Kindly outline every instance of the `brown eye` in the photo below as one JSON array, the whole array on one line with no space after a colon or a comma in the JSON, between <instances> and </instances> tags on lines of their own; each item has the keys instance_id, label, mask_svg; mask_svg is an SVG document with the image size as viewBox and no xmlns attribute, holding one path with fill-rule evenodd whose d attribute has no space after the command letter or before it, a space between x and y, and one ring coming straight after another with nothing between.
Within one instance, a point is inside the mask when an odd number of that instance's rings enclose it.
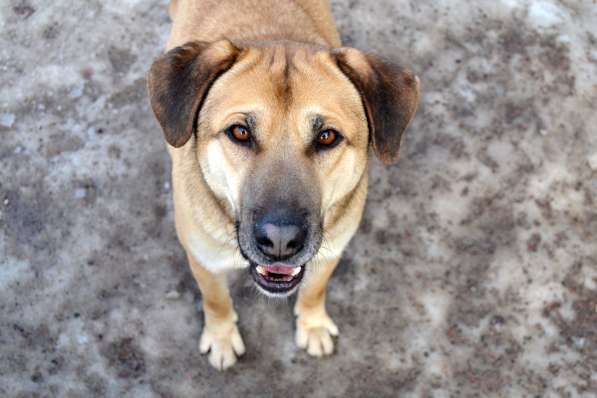
<instances>
[{"instance_id":1,"label":"brown eye","mask_svg":"<svg viewBox=\"0 0 597 398\"><path fill-rule=\"evenodd\" d=\"M235 139L239 141L246 141L250 139L250 135L248 130L245 127L237 125L232 128L232 133Z\"/></svg>"},{"instance_id":2,"label":"brown eye","mask_svg":"<svg viewBox=\"0 0 597 398\"><path fill-rule=\"evenodd\" d=\"M327 130L322 132L321 132L318 137L318 143L322 145L331 145L336 139L336 133L332 130Z\"/></svg>"},{"instance_id":3,"label":"brown eye","mask_svg":"<svg viewBox=\"0 0 597 398\"><path fill-rule=\"evenodd\" d=\"M229 138L236 143L245 145L250 144L251 140L251 134L248 128L241 125L234 125L225 130Z\"/></svg>"},{"instance_id":4,"label":"brown eye","mask_svg":"<svg viewBox=\"0 0 597 398\"><path fill-rule=\"evenodd\" d=\"M332 129L328 129L321 132L318 136L316 142L317 146L322 149L330 149L336 146L340 142L342 137L339 133Z\"/></svg>"}]
</instances>

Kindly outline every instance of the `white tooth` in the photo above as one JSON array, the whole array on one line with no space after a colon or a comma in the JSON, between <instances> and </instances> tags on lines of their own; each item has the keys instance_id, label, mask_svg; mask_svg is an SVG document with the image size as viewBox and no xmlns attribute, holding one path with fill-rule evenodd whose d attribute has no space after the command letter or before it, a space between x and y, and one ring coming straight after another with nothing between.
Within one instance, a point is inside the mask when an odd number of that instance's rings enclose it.
<instances>
[{"instance_id":1,"label":"white tooth","mask_svg":"<svg viewBox=\"0 0 597 398\"><path fill-rule=\"evenodd\" d=\"M257 267L256 265L256 269L258 273L265 276L266 274L267 276L267 270L263 267L259 265Z\"/></svg>"},{"instance_id":2,"label":"white tooth","mask_svg":"<svg viewBox=\"0 0 597 398\"><path fill-rule=\"evenodd\" d=\"M298 275L300 272L302 268L303 267L297 267L292 271L291 275L294 276Z\"/></svg>"}]
</instances>

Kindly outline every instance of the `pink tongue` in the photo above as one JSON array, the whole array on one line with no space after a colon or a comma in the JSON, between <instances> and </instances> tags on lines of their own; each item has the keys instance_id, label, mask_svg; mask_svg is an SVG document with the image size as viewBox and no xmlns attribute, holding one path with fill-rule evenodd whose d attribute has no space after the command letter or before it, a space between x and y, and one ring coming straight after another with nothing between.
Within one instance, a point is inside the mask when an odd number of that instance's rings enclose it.
<instances>
[{"instance_id":1,"label":"pink tongue","mask_svg":"<svg viewBox=\"0 0 597 398\"><path fill-rule=\"evenodd\" d=\"M275 264L273 265L260 265L264 268L269 272L272 273L287 275L291 275L295 268L290 266L284 265Z\"/></svg>"}]
</instances>

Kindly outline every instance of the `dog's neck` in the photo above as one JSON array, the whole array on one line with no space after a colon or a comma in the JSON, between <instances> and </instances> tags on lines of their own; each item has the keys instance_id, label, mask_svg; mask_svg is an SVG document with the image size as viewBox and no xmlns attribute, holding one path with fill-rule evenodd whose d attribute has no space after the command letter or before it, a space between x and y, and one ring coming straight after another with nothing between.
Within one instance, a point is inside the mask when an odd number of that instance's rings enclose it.
<instances>
[{"instance_id":1,"label":"dog's neck","mask_svg":"<svg viewBox=\"0 0 597 398\"><path fill-rule=\"evenodd\" d=\"M178 46L190 41L197 40L212 42L224 38L240 44L253 44L261 46L272 44L283 44L321 47L328 48L341 46L340 39L333 20L327 0L193 0L174 0L169 11L173 22L172 32L168 43L168 49Z\"/></svg>"}]
</instances>

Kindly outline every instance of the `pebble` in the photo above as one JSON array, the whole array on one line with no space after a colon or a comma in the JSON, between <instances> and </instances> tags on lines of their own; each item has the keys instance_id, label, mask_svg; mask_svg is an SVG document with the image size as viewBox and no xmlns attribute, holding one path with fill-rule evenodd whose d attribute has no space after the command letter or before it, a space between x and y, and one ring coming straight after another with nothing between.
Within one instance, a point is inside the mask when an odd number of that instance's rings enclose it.
<instances>
[{"instance_id":1,"label":"pebble","mask_svg":"<svg viewBox=\"0 0 597 398\"><path fill-rule=\"evenodd\" d=\"M174 290L173 290L166 293L165 298L169 300L176 300L180 298L180 294L178 291Z\"/></svg>"},{"instance_id":2,"label":"pebble","mask_svg":"<svg viewBox=\"0 0 597 398\"><path fill-rule=\"evenodd\" d=\"M87 196L87 192L86 189L82 188L78 188L74 190L74 195L76 199L82 199L86 197Z\"/></svg>"},{"instance_id":3,"label":"pebble","mask_svg":"<svg viewBox=\"0 0 597 398\"><path fill-rule=\"evenodd\" d=\"M597 153L594 154L588 158L589 167L594 171L597 171Z\"/></svg>"},{"instance_id":4,"label":"pebble","mask_svg":"<svg viewBox=\"0 0 597 398\"><path fill-rule=\"evenodd\" d=\"M3 113L1 114L0 115L0 125L4 126L5 127L10 128L12 127L14 123L16 118L14 114L12 113Z\"/></svg>"}]
</instances>

